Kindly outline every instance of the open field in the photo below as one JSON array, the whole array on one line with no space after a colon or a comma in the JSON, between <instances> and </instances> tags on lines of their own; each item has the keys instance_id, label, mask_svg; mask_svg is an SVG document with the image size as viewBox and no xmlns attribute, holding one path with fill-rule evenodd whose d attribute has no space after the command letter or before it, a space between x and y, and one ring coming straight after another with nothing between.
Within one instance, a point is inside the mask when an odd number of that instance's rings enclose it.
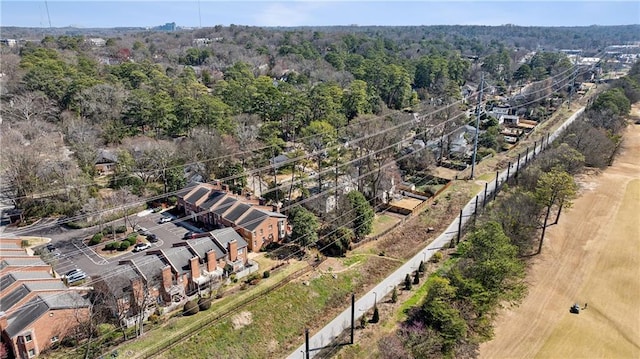
<instances>
[{"instance_id":1,"label":"open field","mask_svg":"<svg viewBox=\"0 0 640 359\"><path fill-rule=\"evenodd\" d=\"M640 125L631 125L625 133L622 151L612 166L598 175L590 175L579 178L581 193L571 209L565 211L558 224L549 228L542 254L533 259L528 279L530 283L529 294L519 307L501 312L496 322L495 339L480 346L481 358L640 358L640 257L640 162L637 157L640 152ZM569 307L577 301L583 308L587 302L589 307L578 315L569 313Z\"/></svg>"}]
</instances>

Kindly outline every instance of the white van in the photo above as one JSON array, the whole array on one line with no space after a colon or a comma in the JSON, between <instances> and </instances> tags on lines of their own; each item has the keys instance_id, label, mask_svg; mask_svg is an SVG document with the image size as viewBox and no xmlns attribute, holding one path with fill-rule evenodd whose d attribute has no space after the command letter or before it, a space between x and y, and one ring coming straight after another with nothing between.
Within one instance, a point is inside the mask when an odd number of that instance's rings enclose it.
<instances>
[{"instance_id":1,"label":"white van","mask_svg":"<svg viewBox=\"0 0 640 359\"><path fill-rule=\"evenodd\" d=\"M74 283L87 278L87 276L85 272L81 271L75 271L75 272L67 276L66 277L67 283L70 284Z\"/></svg>"}]
</instances>

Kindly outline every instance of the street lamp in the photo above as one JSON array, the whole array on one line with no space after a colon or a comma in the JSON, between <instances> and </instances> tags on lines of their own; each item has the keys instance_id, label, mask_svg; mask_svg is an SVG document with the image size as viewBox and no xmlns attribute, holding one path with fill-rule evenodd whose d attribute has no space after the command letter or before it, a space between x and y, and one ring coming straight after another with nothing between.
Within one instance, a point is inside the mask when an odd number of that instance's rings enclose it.
<instances>
[{"instance_id":1,"label":"street lamp","mask_svg":"<svg viewBox=\"0 0 640 359\"><path fill-rule=\"evenodd\" d=\"M373 295L374 293L374 308L377 304L377 294L374 290Z\"/></svg>"},{"instance_id":2,"label":"street lamp","mask_svg":"<svg viewBox=\"0 0 640 359\"><path fill-rule=\"evenodd\" d=\"M426 262L426 256L427 252L425 252L427 251L423 252L423 262Z\"/></svg>"}]
</instances>

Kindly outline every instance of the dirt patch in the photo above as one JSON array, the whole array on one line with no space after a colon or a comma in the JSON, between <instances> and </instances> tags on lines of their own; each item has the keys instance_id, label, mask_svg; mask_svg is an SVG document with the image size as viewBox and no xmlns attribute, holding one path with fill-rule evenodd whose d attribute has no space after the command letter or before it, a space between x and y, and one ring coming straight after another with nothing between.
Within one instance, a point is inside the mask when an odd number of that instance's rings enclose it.
<instances>
[{"instance_id":1,"label":"dirt patch","mask_svg":"<svg viewBox=\"0 0 640 359\"><path fill-rule=\"evenodd\" d=\"M341 259L329 257L324 260L317 268L320 272L332 273L341 272L346 269Z\"/></svg>"},{"instance_id":2,"label":"dirt patch","mask_svg":"<svg viewBox=\"0 0 640 359\"><path fill-rule=\"evenodd\" d=\"M235 330L237 330L246 326L252 323L252 313L247 311L243 311L232 318L232 325Z\"/></svg>"},{"instance_id":3,"label":"dirt patch","mask_svg":"<svg viewBox=\"0 0 640 359\"><path fill-rule=\"evenodd\" d=\"M502 312L496 323L495 339L480 346L480 357L487 358L640 358L640 240L640 162L636 156L640 151L640 126L630 125L625 133L622 151L613 164L599 175L586 175L578 179L582 186L581 196L574 202L574 206L563 214L559 224L549 228L542 254L533 259L528 279L531 284L528 295L518 308ZM589 307L578 315L569 313L569 307L576 302Z\"/></svg>"}]
</instances>

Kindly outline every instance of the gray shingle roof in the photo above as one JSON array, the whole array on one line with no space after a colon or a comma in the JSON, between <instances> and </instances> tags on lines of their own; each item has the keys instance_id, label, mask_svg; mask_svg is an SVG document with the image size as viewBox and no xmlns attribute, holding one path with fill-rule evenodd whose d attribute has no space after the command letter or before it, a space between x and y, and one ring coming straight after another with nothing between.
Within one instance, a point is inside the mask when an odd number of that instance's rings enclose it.
<instances>
[{"instance_id":1,"label":"gray shingle roof","mask_svg":"<svg viewBox=\"0 0 640 359\"><path fill-rule=\"evenodd\" d=\"M235 222L246 212L250 210L252 206L244 203L239 203L234 207L222 217L233 223L237 223Z\"/></svg>"},{"instance_id":2,"label":"gray shingle roof","mask_svg":"<svg viewBox=\"0 0 640 359\"><path fill-rule=\"evenodd\" d=\"M40 294L39 296L47 305L51 310L62 309L69 309L82 308L89 307L90 304L88 300L78 293L74 291L68 290L63 293L56 293Z\"/></svg>"},{"instance_id":3,"label":"gray shingle roof","mask_svg":"<svg viewBox=\"0 0 640 359\"><path fill-rule=\"evenodd\" d=\"M246 229L252 231L265 220L269 217L267 213L258 209L253 209L239 222L235 224Z\"/></svg>"},{"instance_id":4,"label":"gray shingle roof","mask_svg":"<svg viewBox=\"0 0 640 359\"><path fill-rule=\"evenodd\" d=\"M192 193L184 198L184 201L191 204L195 204L198 201L204 196L208 194L210 191L210 189L205 187L199 187Z\"/></svg>"},{"instance_id":5,"label":"gray shingle roof","mask_svg":"<svg viewBox=\"0 0 640 359\"><path fill-rule=\"evenodd\" d=\"M18 279L14 277L13 274L9 273L10 274L3 275L0 279L0 290L3 290L12 284Z\"/></svg>"},{"instance_id":6,"label":"gray shingle roof","mask_svg":"<svg viewBox=\"0 0 640 359\"><path fill-rule=\"evenodd\" d=\"M198 238L192 241L189 241L188 244L193 250L200 258L206 259L206 255L209 251L214 250L216 251L216 258L219 258L218 253L219 252L223 254L218 247L210 237L201 237L203 238Z\"/></svg>"},{"instance_id":7,"label":"gray shingle roof","mask_svg":"<svg viewBox=\"0 0 640 359\"><path fill-rule=\"evenodd\" d=\"M118 266L114 271L116 274L112 275L112 273L107 273L106 277L98 277L94 279L97 281L101 281L107 288L109 292L117 298L122 298L127 291L131 285L131 281L136 278L140 277L137 273L129 263L125 263Z\"/></svg>"},{"instance_id":8,"label":"gray shingle roof","mask_svg":"<svg viewBox=\"0 0 640 359\"><path fill-rule=\"evenodd\" d=\"M238 200L232 197L226 197L224 201L217 206L212 212L216 214L221 215L232 207L237 201Z\"/></svg>"},{"instance_id":9,"label":"gray shingle roof","mask_svg":"<svg viewBox=\"0 0 640 359\"><path fill-rule=\"evenodd\" d=\"M24 282L18 287L9 293L0 298L0 307L4 312L10 309L17 303L30 293L34 291L50 291L59 290L63 291L68 289L67 288L62 281L31 281L27 282Z\"/></svg>"},{"instance_id":10,"label":"gray shingle roof","mask_svg":"<svg viewBox=\"0 0 640 359\"><path fill-rule=\"evenodd\" d=\"M19 334L39 318L50 310L82 308L89 306L89 302L78 293L71 291L67 291L63 293L47 294L42 294L34 298L10 315L7 320L8 324L6 331L7 335L12 338Z\"/></svg>"},{"instance_id":11,"label":"gray shingle roof","mask_svg":"<svg viewBox=\"0 0 640 359\"><path fill-rule=\"evenodd\" d=\"M152 286L160 283L162 276L162 269L166 267L167 263L162 260L158 255L154 254L150 254L138 259L132 261L149 283Z\"/></svg>"},{"instance_id":12,"label":"gray shingle roof","mask_svg":"<svg viewBox=\"0 0 640 359\"><path fill-rule=\"evenodd\" d=\"M45 262L38 257L28 256L30 257L10 258L3 258L0 265L0 269L9 266L32 266L36 265L45 266L49 266Z\"/></svg>"},{"instance_id":13,"label":"gray shingle roof","mask_svg":"<svg viewBox=\"0 0 640 359\"><path fill-rule=\"evenodd\" d=\"M232 241L232 240L236 240L238 244L238 249L242 248L247 247L247 242L232 228L223 228L225 229L220 229L210 232L211 236L220 243L221 246L226 250L228 247L228 243Z\"/></svg>"},{"instance_id":14,"label":"gray shingle roof","mask_svg":"<svg viewBox=\"0 0 640 359\"><path fill-rule=\"evenodd\" d=\"M8 325L5 331L10 338L12 338L19 334L38 318L49 311L49 307L47 305L40 297L36 297L27 303L15 312L10 315L7 321Z\"/></svg>"},{"instance_id":15,"label":"gray shingle roof","mask_svg":"<svg viewBox=\"0 0 640 359\"><path fill-rule=\"evenodd\" d=\"M22 249L20 246L13 242L10 242L0 241L0 249Z\"/></svg>"},{"instance_id":16,"label":"gray shingle roof","mask_svg":"<svg viewBox=\"0 0 640 359\"><path fill-rule=\"evenodd\" d=\"M218 191L212 193L206 201L200 206L204 209L211 209L218 202L223 199L226 193Z\"/></svg>"},{"instance_id":17,"label":"gray shingle roof","mask_svg":"<svg viewBox=\"0 0 640 359\"><path fill-rule=\"evenodd\" d=\"M165 256L172 266L179 274L183 274L189 271L189 265L190 259L194 257L194 256L187 247L174 247L163 251Z\"/></svg>"}]
</instances>

